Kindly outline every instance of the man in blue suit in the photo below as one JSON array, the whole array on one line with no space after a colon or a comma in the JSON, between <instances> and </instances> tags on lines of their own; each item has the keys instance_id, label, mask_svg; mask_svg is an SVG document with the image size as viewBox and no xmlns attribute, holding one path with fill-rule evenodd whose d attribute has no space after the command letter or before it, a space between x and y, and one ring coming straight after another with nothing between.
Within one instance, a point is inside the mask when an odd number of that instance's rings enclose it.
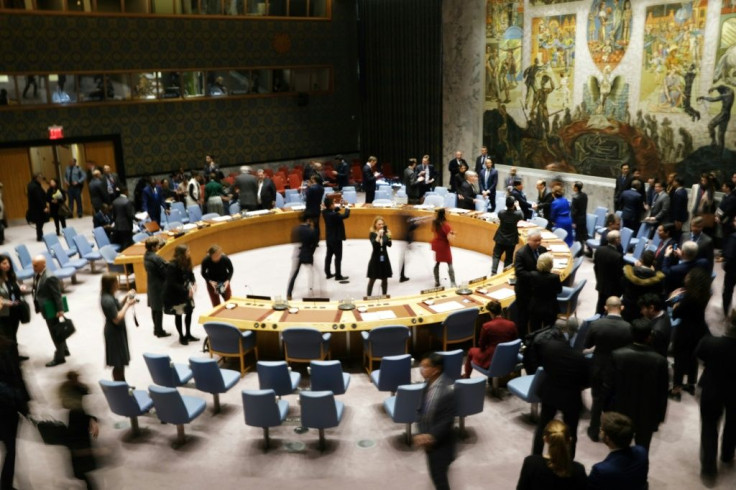
<instances>
[{"instance_id":1,"label":"man in blue suit","mask_svg":"<svg viewBox=\"0 0 736 490\"><path fill-rule=\"evenodd\" d=\"M665 253L665 257L662 268L665 275L665 286L666 294L668 295L677 288L683 287L685 277L689 271L696 267L700 267L706 271L709 271L709 265L706 259L697 257L699 249L697 243L690 241L686 241L679 250L673 250L672 246L668 247ZM679 262L676 261L677 257L681 258Z\"/></svg>"},{"instance_id":2,"label":"man in blue suit","mask_svg":"<svg viewBox=\"0 0 736 490\"><path fill-rule=\"evenodd\" d=\"M608 412L603 415L599 438L610 448L610 453L603 461L593 465L588 480L588 490L645 490L648 486L647 481L649 464L647 452L642 446L630 446L635 432L630 418L616 412Z\"/></svg>"},{"instance_id":3,"label":"man in blue suit","mask_svg":"<svg viewBox=\"0 0 736 490\"><path fill-rule=\"evenodd\" d=\"M160 226L161 218L161 209L164 203L163 191L161 187L155 183L153 177L149 177L148 183L142 193L142 210L147 212L151 220L159 224Z\"/></svg>"},{"instance_id":4,"label":"man in blue suit","mask_svg":"<svg viewBox=\"0 0 736 490\"><path fill-rule=\"evenodd\" d=\"M485 165L479 174L479 184L481 193L489 199L489 211L494 212L496 205L496 189L498 182L498 171L494 168L492 159L489 157L485 159Z\"/></svg>"},{"instance_id":5,"label":"man in blue suit","mask_svg":"<svg viewBox=\"0 0 736 490\"><path fill-rule=\"evenodd\" d=\"M510 193L515 199L519 204L520 209L524 215L524 219L527 220L531 219L532 215L532 206L527 200L526 196L523 191L523 183L521 179L516 179L513 183L513 187Z\"/></svg>"},{"instance_id":6,"label":"man in blue suit","mask_svg":"<svg viewBox=\"0 0 736 490\"><path fill-rule=\"evenodd\" d=\"M631 185L630 189L623 191L619 197L618 204L618 208L622 210L622 218L624 227L630 228L635 232L637 232L641 221L641 217L644 210L644 203L640 192L641 186L641 182L635 179Z\"/></svg>"}]
</instances>

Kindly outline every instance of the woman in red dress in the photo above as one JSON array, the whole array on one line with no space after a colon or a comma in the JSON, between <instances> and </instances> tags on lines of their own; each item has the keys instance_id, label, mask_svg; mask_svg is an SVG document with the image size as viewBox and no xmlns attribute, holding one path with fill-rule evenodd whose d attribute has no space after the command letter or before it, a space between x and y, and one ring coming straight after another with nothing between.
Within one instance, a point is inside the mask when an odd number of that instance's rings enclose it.
<instances>
[{"instance_id":1,"label":"woman in red dress","mask_svg":"<svg viewBox=\"0 0 736 490\"><path fill-rule=\"evenodd\" d=\"M454 271L452 263L452 257L449 239L455 235L446 220L444 208L438 210L437 215L432 225L434 236L431 243L431 247L435 254L435 259L436 263L434 269L435 287L440 287L439 274L439 267L441 262L448 263L448 271L451 282L451 287L456 287Z\"/></svg>"},{"instance_id":2,"label":"woman in red dress","mask_svg":"<svg viewBox=\"0 0 736 490\"><path fill-rule=\"evenodd\" d=\"M483 324L479 338L479 347L471 347L468 352L465 365L464 378L469 378L472 372L472 362L484 369L488 369L490 365L497 346L500 343L512 341L518 339L518 333L515 323L502 317L502 305L498 300L492 299L487 304L486 308L490 315L490 321Z\"/></svg>"}]
</instances>

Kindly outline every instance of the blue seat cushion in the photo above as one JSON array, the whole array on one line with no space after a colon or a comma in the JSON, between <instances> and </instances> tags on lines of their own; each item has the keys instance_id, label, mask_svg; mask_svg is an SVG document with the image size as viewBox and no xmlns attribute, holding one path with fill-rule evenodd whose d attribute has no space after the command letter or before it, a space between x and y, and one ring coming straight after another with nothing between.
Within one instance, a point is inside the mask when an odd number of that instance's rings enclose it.
<instances>
[{"instance_id":1,"label":"blue seat cushion","mask_svg":"<svg viewBox=\"0 0 736 490\"><path fill-rule=\"evenodd\" d=\"M198 416L203 413L206 407L206 402L200 398L189 396L182 396L182 400L186 408L189 420L190 421Z\"/></svg>"},{"instance_id":2,"label":"blue seat cushion","mask_svg":"<svg viewBox=\"0 0 736 490\"><path fill-rule=\"evenodd\" d=\"M344 403L336 400L335 403L336 404L337 418L338 424L341 420L343 415L344 409Z\"/></svg>"},{"instance_id":3,"label":"blue seat cushion","mask_svg":"<svg viewBox=\"0 0 736 490\"><path fill-rule=\"evenodd\" d=\"M149 411L153 406L153 402L148 393L144 390L133 390L133 396L136 402L140 409L141 413L145 413Z\"/></svg>"},{"instance_id":4,"label":"blue seat cushion","mask_svg":"<svg viewBox=\"0 0 736 490\"><path fill-rule=\"evenodd\" d=\"M538 400L531 400L529 392L530 388L535 376L533 375L528 375L512 379L508 382L507 387L511 393L525 401L530 402L538 402Z\"/></svg>"},{"instance_id":5,"label":"blue seat cushion","mask_svg":"<svg viewBox=\"0 0 736 490\"><path fill-rule=\"evenodd\" d=\"M384 407L386 411L393 420L395 410L396 398L396 396L392 396L384 400Z\"/></svg>"},{"instance_id":6,"label":"blue seat cushion","mask_svg":"<svg viewBox=\"0 0 736 490\"><path fill-rule=\"evenodd\" d=\"M277 404L281 421L285 420L286 417L288 413L289 405L288 401L284 400L277 400Z\"/></svg>"},{"instance_id":7,"label":"blue seat cushion","mask_svg":"<svg viewBox=\"0 0 736 490\"><path fill-rule=\"evenodd\" d=\"M176 363L174 366L175 371L180 383L184 384L185 383L192 379L192 373L187 365L183 364Z\"/></svg>"},{"instance_id":8,"label":"blue seat cushion","mask_svg":"<svg viewBox=\"0 0 736 490\"><path fill-rule=\"evenodd\" d=\"M294 372L290 371L289 373L292 385L292 390L297 390L295 389L299 386L301 379L301 374L297 372Z\"/></svg>"},{"instance_id":9,"label":"blue seat cushion","mask_svg":"<svg viewBox=\"0 0 736 490\"><path fill-rule=\"evenodd\" d=\"M241 372L227 369L221 369L225 390L228 390L234 386L240 379L240 373Z\"/></svg>"}]
</instances>

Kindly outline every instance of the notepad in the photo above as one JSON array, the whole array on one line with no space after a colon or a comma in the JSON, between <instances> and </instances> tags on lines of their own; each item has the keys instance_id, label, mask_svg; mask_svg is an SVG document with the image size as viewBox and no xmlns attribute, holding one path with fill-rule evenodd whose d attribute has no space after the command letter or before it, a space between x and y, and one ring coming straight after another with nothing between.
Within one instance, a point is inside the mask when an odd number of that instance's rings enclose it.
<instances>
[{"instance_id":1,"label":"notepad","mask_svg":"<svg viewBox=\"0 0 736 490\"><path fill-rule=\"evenodd\" d=\"M496 291L489 293L488 296L495 299L500 301L511 297L515 295L514 290L507 288L503 288Z\"/></svg>"},{"instance_id":2,"label":"notepad","mask_svg":"<svg viewBox=\"0 0 736 490\"><path fill-rule=\"evenodd\" d=\"M548 249L552 252L564 253L569 251L569 249L566 245L560 244L551 244Z\"/></svg>"},{"instance_id":3,"label":"notepad","mask_svg":"<svg viewBox=\"0 0 736 490\"><path fill-rule=\"evenodd\" d=\"M541 234L542 238L545 239L550 239L554 240L559 239L559 237L553 233L548 231L543 231Z\"/></svg>"},{"instance_id":4,"label":"notepad","mask_svg":"<svg viewBox=\"0 0 736 490\"><path fill-rule=\"evenodd\" d=\"M464 214L470 212L470 210L453 207L446 210L449 212L450 212L458 214Z\"/></svg>"},{"instance_id":5,"label":"notepad","mask_svg":"<svg viewBox=\"0 0 736 490\"><path fill-rule=\"evenodd\" d=\"M553 262L553 269L562 269L566 268L568 264L568 260L566 259L554 259Z\"/></svg>"},{"instance_id":6,"label":"notepad","mask_svg":"<svg viewBox=\"0 0 736 490\"><path fill-rule=\"evenodd\" d=\"M271 211L267 209L263 209L261 210L249 211L244 214L249 217L254 216L262 215L271 213L269 212Z\"/></svg>"},{"instance_id":7,"label":"notepad","mask_svg":"<svg viewBox=\"0 0 736 490\"><path fill-rule=\"evenodd\" d=\"M396 314L391 310L382 310L378 311L361 313L363 321L374 321L392 319L396 318Z\"/></svg>"},{"instance_id":8,"label":"notepad","mask_svg":"<svg viewBox=\"0 0 736 490\"><path fill-rule=\"evenodd\" d=\"M232 217L228 215L224 215L226 216L220 216L212 218L212 221L217 222L223 222L232 220Z\"/></svg>"},{"instance_id":9,"label":"notepad","mask_svg":"<svg viewBox=\"0 0 736 490\"><path fill-rule=\"evenodd\" d=\"M447 302L429 306L430 309L437 313L442 313L462 309L466 307L464 305L456 301L450 301L452 302Z\"/></svg>"}]
</instances>

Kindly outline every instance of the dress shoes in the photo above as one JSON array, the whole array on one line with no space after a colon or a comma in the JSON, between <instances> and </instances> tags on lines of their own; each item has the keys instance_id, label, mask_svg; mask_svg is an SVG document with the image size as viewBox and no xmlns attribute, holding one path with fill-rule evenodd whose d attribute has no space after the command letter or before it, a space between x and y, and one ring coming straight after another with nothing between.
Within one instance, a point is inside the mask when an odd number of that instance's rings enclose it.
<instances>
[{"instance_id":1,"label":"dress shoes","mask_svg":"<svg viewBox=\"0 0 736 490\"><path fill-rule=\"evenodd\" d=\"M675 401L681 402L681 392L673 389L669 391L668 396Z\"/></svg>"},{"instance_id":2,"label":"dress shoes","mask_svg":"<svg viewBox=\"0 0 736 490\"><path fill-rule=\"evenodd\" d=\"M350 278L347 276L336 275L335 278L336 281L340 281L347 280Z\"/></svg>"},{"instance_id":3,"label":"dress shoes","mask_svg":"<svg viewBox=\"0 0 736 490\"><path fill-rule=\"evenodd\" d=\"M163 330L162 330L158 332L154 332L154 335L159 338L167 337L171 336L171 333Z\"/></svg>"},{"instance_id":4,"label":"dress shoes","mask_svg":"<svg viewBox=\"0 0 736 490\"><path fill-rule=\"evenodd\" d=\"M66 362L65 360L57 360L55 359L45 364L46 367L53 367L62 364Z\"/></svg>"},{"instance_id":5,"label":"dress shoes","mask_svg":"<svg viewBox=\"0 0 736 490\"><path fill-rule=\"evenodd\" d=\"M30 359L29 358L28 356L19 355L18 357L20 362L26 361Z\"/></svg>"},{"instance_id":6,"label":"dress shoes","mask_svg":"<svg viewBox=\"0 0 736 490\"><path fill-rule=\"evenodd\" d=\"M400 280L401 283L406 282L410 280L410 278L406 277L401 277Z\"/></svg>"},{"instance_id":7,"label":"dress shoes","mask_svg":"<svg viewBox=\"0 0 736 490\"><path fill-rule=\"evenodd\" d=\"M186 336L186 340L191 341L195 341L195 342L200 340L200 339L190 334Z\"/></svg>"},{"instance_id":8,"label":"dress shoes","mask_svg":"<svg viewBox=\"0 0 736 490\"><path fill-rule=\"evenodd\" d=\"M332 277L336 277L333 274L329 273L326 274L326 279L331 279Z\"/></svg>"},{"instance_id":9,"label":"dress shoes","mask_svg":"<svg viewBox=\"0 0 736 490\"><path fill-rule=\"evenodd\" d=\"M682 387L683 390L694 396L695 394L695 386L691 384L687 384Z\"/></svg>"},{"instance_id":10,"label":"dress shoes","mask_svg":"<svg viewBox=\"0 0 736 490\"><path fill-rule=\"evenodd\" d=\"M179 339L179 343L182 345L188 345L188 339L185 337L180 337Z\"/></svg>"}]
</instances>

